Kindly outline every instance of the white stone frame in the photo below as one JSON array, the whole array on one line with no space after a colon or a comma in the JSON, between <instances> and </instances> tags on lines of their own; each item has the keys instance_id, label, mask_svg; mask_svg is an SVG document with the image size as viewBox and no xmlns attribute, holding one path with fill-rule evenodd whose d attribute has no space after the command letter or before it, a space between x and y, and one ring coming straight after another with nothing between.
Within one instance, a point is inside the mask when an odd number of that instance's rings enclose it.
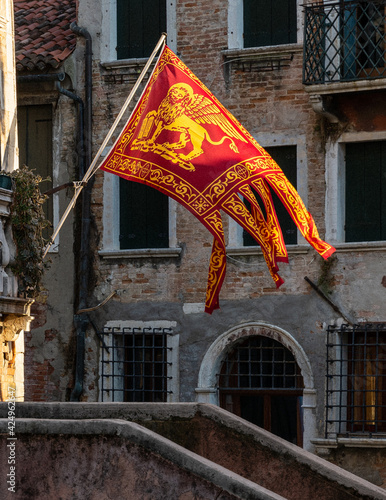
<instances>
[{"instance_id":1,"label":"white stone frame","mask_svg":"<svg viewBox=\"0 0 386 500\"><path fill-rule=\"evenodd\" d=\"M104 171L103 196L103 235L101 255L107 257L112 253L115 255L119 253L123 255L127 254L129 257L131 253L138 254L138 251L124 250L120 250L119 235L119 206L120 202L119 191L119 176ZM174 249L174 253L179 254L181 249L177 248L177 239L176 220L177 202L170 198L168 199L169 213L169 249L159 249L159 255L164 256L169 255L169 251ZM148 254L147 249L144 249L144 254Z\"/></svg>"},{"instance_id":2,"label":"white stone frame","mask_svg":"<svg viewBox=\"0 0 386 500\"><path fill-rule=\"evenodd\" d=\"M120 256L133 257L148 257L150 252L153 257L177 257L181 251L177 246L176 214L177 206L177 202L169 198L169 249L142 249L138 251L130 250L120 250L119 235L119 177L115 175L104 172L103 197L103 202L104 206L103 217L103 233L102 246L100 255L106 258ZM108 67L108 63L117 60L115 48L117 44L116 13L116 0L102 0L101 58L102 64ZM176 0L170 0L166 2L167 8L167 45L176 52ZM125 65L125 61L130 64L131 59L119 61L120 67ZM107 154L106 150L103 154Z\"/></svg>"},{"instance_id":3,"label":"white stone frame","mask_svg":"<svg viewBox=\"0 0 386 500\"><path fill-rule=\"evenodd\" d=\"M305 135L299 134L294 135L292 132L285 134L280 134L264 133L258 134L254 137L261 146L266 148L270 147L289 146L296 146L297 170L297 191L307 207L308 195L308 173L307 156L306 139ZM243 242L243 228L229 216L229 222L228 245L229 249L247 248L251 251L253 247L244 247ZM299 230L297 233L297 245L289 245L295 247L306 244L305 240Z\"/></svg>"},{"instance_id":4,"label":"white stone frame","mask_svg":"<svg viewBox=\"0 0 386 500\"><path fill-rule=\"evenodd\" d=\"M179 334L174 334L167 336L167 347L172 349L167 351L167 362L170 367L170 373L168 370L168 376L172 377L167 382L167 402L170 403L179 401L180 386L179 365ZM105 328L115 329L119 331L125 328L142 328L140 329L149 328L164 329L168 328L172 329L176 327L177 323L173 321L164 320L148 321L142 321L126 320L122 321L118 320L112 320L105 323ZM102 403L102 396L101 377L99 377L98 388L98 401ZM112 400L107 397L107 394L103 394L103 403L108 402L112 402ZM102 357L100 354L99 373L102 373ZM101 351L104 346L100 346Z\"/></svg>"},{"instance_id":5,"label":"white stone frame","mask_svg":"<svg viewBox=\"0 0 386 500\"><path fill-rule=\"evenodd\" d=\"M244 35L243 20L243 0L228 0L228 49L244 49L244 40L243 33ZM297 44L303 44L303 13L302 6L304 2L297 0Z\"/></svg>"},{"instance_id":6,"label":"white stone frame","mask_svg":"<svg viewBox=\"0 0 386 500\"><path fill-rule=\"evenodd\" d=\"M375 242L353 242L345 243L345 234L344 230L345 214L345 144L355 142L386 141L386 132L381 132L353 132L343 133L337 141L328 140L326 144L325 166L326 186L326 204L325 208L326 216L326 241L328 241L333 245L341 245L346 248L349 246L362 247L369 247L380 246Z\"/></svg>"},{"instance_id":7,"label":"white stone frame","mask_svg":"<svg viewBox=\"0 0 386 500\"><path fill-rule=\"evenodd\" d=\"M253 336L262 336L271 338L279 342L292 353L300 369L304 382L302 410L303 409L303 448L309 451L315 450L310 441L316 437L316 418L315 414L316 402L316 393L311 365L305 352L299 343L293 338L291 334L281 328L263 321L259 321L237 325L221 335L214 341L207 351L202 361L199 372L198 381L198 385L196 389L196 401L199 402L219 405L218 382L218 374L220 373L221 365L227 354L238 340Z\"/></svg>"},{"instance_id":8,"label":"white stone frame","mask_svg":"<svg viewBox=\"0 0 386 500\"><path fill-rule=\"evenodd\" d=\"M104 63L117 60L116 48L117 44L116 10L116 0L102 0L102 15L101 38L101 61ZM175 53L176 49L176 0L166 0L167 12L167 44Z\"/></svg>"}]
</instances>

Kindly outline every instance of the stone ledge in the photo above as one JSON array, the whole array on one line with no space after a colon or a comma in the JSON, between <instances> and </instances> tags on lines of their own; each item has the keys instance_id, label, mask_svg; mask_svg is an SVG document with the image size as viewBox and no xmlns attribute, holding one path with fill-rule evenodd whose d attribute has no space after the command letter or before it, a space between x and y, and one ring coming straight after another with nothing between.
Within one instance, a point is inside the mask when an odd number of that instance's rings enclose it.
<instances>
[{"instance_id":1,"label":"stone ledge","mask_svg":"<svg viewBox=\"0 0 386 500\"><path fill-rule=\"evenodd\" d=\"M167 248L163 249L146 249L124 250L103 250L98 252L100 256L105 259L118 259L123 258L127 259L148 258L150 257L155 258L178 258L182 252L182 248Z\"/></svg>"},{"instance_id":2,"label":"stone ledge","mask_svg":"<svg viewBox=\"0 0 386 500\"><path fill-rule=\"evenodd\" d=\"M353 436L353 437L344 438L328 439L315 439L311 441L315 446L317 448L330 449L334 449L340 446L344 446L348 448L386 448L386 437L378 438L379 437L369 438L357 437Z\"/></svg>"},{"instance_id":3,"label":"stone ledge","mask_svg":"<svg viewBox=\"0 0 386 500\"><path fill-rule=\"evenodd\" d=\"M234 256L261 256L263 255L262 251L260 247L256 245L257 246L233 247L227 247L226 250L227 255ZM308 245L288 245L286 246L288 254L306 254L313 248Z\"/></svg>"}]
</instances>

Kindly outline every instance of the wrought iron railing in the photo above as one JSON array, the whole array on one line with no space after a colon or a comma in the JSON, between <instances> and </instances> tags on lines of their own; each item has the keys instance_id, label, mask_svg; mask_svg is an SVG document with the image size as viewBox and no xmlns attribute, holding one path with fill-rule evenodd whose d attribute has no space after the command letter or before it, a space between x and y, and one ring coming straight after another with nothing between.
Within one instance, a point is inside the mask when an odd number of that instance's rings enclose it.
<instances>
[{"instance_id":1,"label":"wrought iron railing","mask_svg":"<svg viewBox=\"0 0 386 500\"><path fill-rule=\"evenodd\" d=\"M364 1L360 0L352 1L341 0L340 2L329 3L315 3L305 6L303 81L306 85L382 78L386 78L385 35L386 21L385 16L386 0Z\"/></svg>"},{"instance_id":2,"label":"wrought iron railing","mask_svg":"<svg viewBox=\"0 0 386 500\"><path fill-rule=\"evenodd\" d=\"M386 435L386 324L376 323L365 323L351 326L343 324L341 327L329 326L327 333L326 427L325 432L326 438L340 436L344 437L375 436Z\"/></svg>"}]
</instances>

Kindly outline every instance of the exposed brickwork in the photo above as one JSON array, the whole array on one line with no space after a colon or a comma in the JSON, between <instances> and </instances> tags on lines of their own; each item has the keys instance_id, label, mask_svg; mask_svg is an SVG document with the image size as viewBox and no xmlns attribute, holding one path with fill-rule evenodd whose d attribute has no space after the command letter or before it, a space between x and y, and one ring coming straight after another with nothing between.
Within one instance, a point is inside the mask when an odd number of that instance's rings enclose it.
<instances>
[{"instance_id":1,"label":"exposed brickwork","mask_svg":"<svg viewBox=\"0 0 386 500\"><path fill-rule=\"evenodd\" d=\"M309 99L301 84L302 52L297 50L288 66L275 71L244 71L237 65L231 64L226 82L222 50L228 46L227 33L227 11L222 0L211 2L178 2L177 8L178 30L178 52L181 58L248 130L253 135L264 133L286 134L290 129L306 137L308 166L313 173L309 180L308 208L315 217L320 233L324 234L324 204L325 180L323 152L318 135L318 118L309 103ZM177 240L184 248L181 259L173 262L123 259L112 261L98 260L96 272L101 284L108 282L111 287L122 291L122 299L132 302L143 301L204 302L212 238L196 219L182 207L177 208ZM303 278L304 269L303 260L291 259L290 273L287 265L281 264L281 274L287 281L280 290L276 290L262 257L244 258L229 261L227 273L220 299L229 300L258 297L264 294L287 294L289 289L296 293L308 293L309 289L304 285ZM126 79L126 69L101 71L100 77L95 73L94 83L97 102L95 109L95 144L100 144L104 136L107 122L112 122L128 94L131 85L120 83ZM103 230L103 174L98 172L93 194L95 223L101 234ZM317 274L319 259L314 259L313 272Z\"/></svg>"}]
</instances>

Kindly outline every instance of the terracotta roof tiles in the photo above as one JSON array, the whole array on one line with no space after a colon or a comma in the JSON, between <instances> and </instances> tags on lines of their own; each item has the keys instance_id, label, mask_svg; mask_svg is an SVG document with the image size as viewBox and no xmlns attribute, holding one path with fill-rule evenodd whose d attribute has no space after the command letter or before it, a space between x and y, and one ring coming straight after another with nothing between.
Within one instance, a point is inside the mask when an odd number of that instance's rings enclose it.
<instances>
[{"instance_id":1,"label":"terracotta roof tiles","mask_svg":"<svg viewBox=\"0 0 386 500\"><path fill-rule=\"evenodd\" d=\"M20 1L14 0L16 59L16 67L19 72L36 70L43 71L50 68L58 68L74 49L76 44L76 35L69 29L70 23L76 20L76 0L28 0Z\"/></svg>"}]
</instances>

